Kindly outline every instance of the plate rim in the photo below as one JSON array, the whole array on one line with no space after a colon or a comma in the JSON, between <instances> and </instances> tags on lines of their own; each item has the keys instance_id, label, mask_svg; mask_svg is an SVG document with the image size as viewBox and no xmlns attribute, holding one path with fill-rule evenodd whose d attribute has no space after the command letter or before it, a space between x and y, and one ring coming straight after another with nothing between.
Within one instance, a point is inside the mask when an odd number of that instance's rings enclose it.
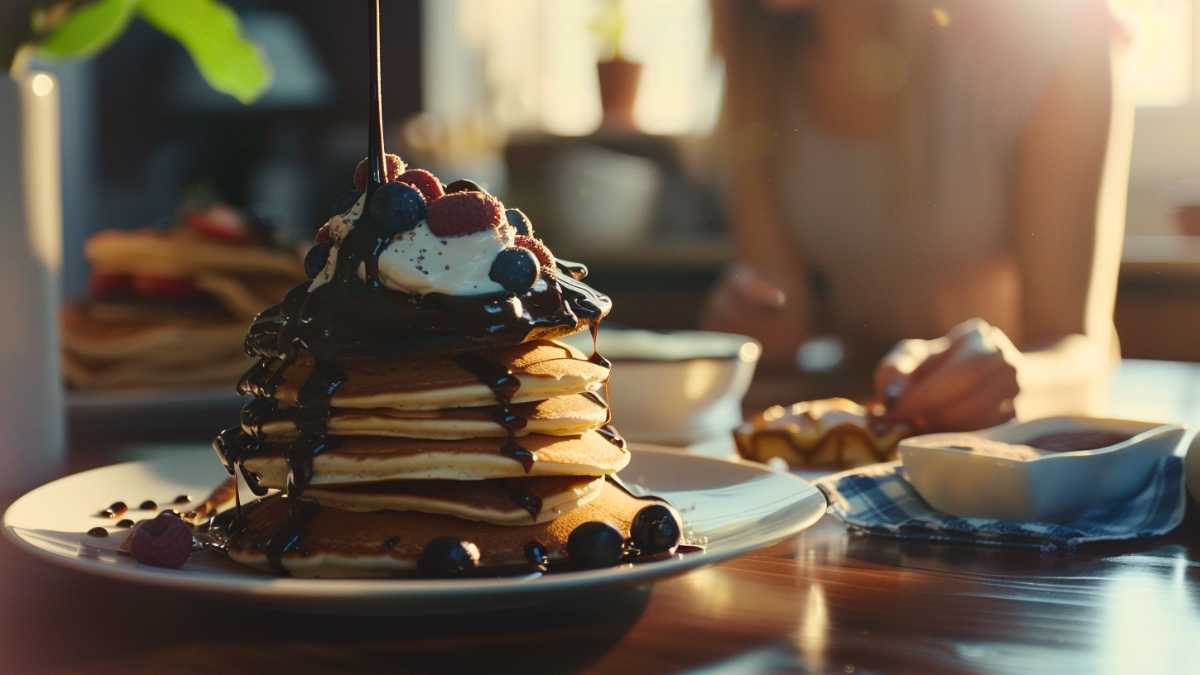
<instances>
[{"instance_id":1,"label":"plate rim","mask_svg":"<svg viewBox=\"0 0 1200 675\"><path fill-rule=\"evenodd\" d=\"M438 580L388 579L317 579L250 575L185 575L176 570L142 565L134 566L103 564L81 557L68 557L45 550L25 540L11 520L13 510L17 505L62 480L127 465L146 464L154 459L133 460L97 467L58 478L26 492L8 505L0 522L5 537L18 548L36 558L76 572L160 588L238 596L247 598L294 601L315 600L353 600L364 592L393 598L426 596L463 597L476 595L507 596L528 592L531 597L542 594L607 586L629 586L678 575L700 567L718 563L772 545L808 529L827 513L828 501L823 492L811 482L793 474L778 472L756 462L734 461L690 453L685 450L647 444L630 443L633 452L675 456L690 461L740 465L793 480L802 493L797 496L797 502L814 500L812 511L765 536L760 536L718 552L703 551L648 565L625 564L617 567L524 578L493 578Z\"/></svg>"}]
</instances>

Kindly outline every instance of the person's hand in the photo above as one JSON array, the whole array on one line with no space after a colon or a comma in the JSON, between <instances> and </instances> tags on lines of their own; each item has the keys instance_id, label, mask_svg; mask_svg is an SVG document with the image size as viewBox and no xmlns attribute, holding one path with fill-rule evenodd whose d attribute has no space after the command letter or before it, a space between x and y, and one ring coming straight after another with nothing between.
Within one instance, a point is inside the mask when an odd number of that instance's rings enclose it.
<instances>
[{"instance_id":1,"label":"person's hand","mask_svg":"<svg viewBox=\"0 0 1200 675\"><path fill-rule=\"evenodd\" d=\"M801 342L808 337L808 327L801 298L791 297L782 289L768 281L745 265L735 264L730 266L710 294L706 304L702 325L706 329L743 334L756 338L763 344L763 361L792 363Z\"/></svg>"},{"instance_id":2,"label":"person's hand","mask_svg":"<svg viewBox=\"0 0 1200 675\"><path fill-rule=\"evenodd\" d=\"M1014 418L1014 400L1020 390L1019 377L1022 355L1003 331L980 319L972 319L957 326L944 337L931 340L903 340L880 363L875 372L876 391L887 407L887 417L906 422L919 432L964 431L994 426Z\"/></svg>"}]
</instances>

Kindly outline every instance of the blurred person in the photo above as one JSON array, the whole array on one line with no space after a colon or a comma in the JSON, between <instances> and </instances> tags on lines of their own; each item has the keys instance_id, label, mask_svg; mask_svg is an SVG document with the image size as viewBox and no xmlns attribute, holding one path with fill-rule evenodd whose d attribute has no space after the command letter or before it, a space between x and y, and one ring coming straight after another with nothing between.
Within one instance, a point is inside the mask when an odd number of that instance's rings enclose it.
<instances>
[{"instance_id":1,"label":"blurred person","mask_svg":"<svg viewBox=\"0 0 1200 675\"><path fill-rule=\"evenodd\" d=\"M921 431L983 428L1013 418L1093 408L1119 352L1112 318L1122 238L1133 112L1116 83L1122 32L1102 0L941 0L713 0L714 43L725 64L725 95L718 138L738 259L711 294L706 311L707 327L749 334L763 341L767 358L789 361L806 339L833 331L856 358L875 361L875 391L894 417L909 420Z\"/></svg>"}]
</instances>

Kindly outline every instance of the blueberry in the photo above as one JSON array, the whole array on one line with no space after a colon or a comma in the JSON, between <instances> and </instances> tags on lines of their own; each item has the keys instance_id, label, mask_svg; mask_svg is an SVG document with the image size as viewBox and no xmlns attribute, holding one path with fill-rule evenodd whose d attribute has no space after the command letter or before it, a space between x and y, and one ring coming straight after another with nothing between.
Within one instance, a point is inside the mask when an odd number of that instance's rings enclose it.
<instances>
[{"instance_id":1,"label":"blueberry","mask_svg":"<svg viewBox=\"0 0 1200 675\"><path fill-rule=\"evenodd\" d=\"M490 269L489 277L510 292L520 292L530 289L538 279L540 274L540 265L535 255L526 249L520 248L509 248L498 253Z\"/></svg>"},{"instance_id":2,"label":"blueberry","mask_svg":"<svg viewBox=\"0 0 1200 675\"><path fill-rule=\"evenodd\" d=\"M369 214L382 224L384 233L393 235L412 230L426 216L426 206L424 197L418 189L405 183L387 183L380 186L372 195L369 206Z\"/></svg>"},{"instance_id":3,"label":"blueberry","mask_svg":"<svg viewBox=\"0 0 1200 675\"><path fill-rule=\"evenodd\" d=\"M305 257L304 264L305 272L309 278L314 278L324 269L333 244L327 240L311 247Z\"/></svg>"},{"instance_id":4,"label":"blueberry","mask_svg":"<svg viewBox=\"0 0 1200 675\"><path fill-rule=\"evenodd\" d=\"M590 521L578 526L570 533L567 546L569 559L574 566L581 569L594 569L614 566L620 562L624 552L624 539L620 531L608 523L597 521Z\"/></svg>"},{"instance_id":5,"label":"blueberry","mask_svg":"<svg viewBox=\"0 0 1200 675\"><path fill-rule=\"evenodd\" d=\"M348 212L355 204L360 197L362 193L357 191L348 191L335 201L333 207L334 213L340 214Z\"/></svg>"},{"instance_id":6,"label":"blueberry","mask_svg":"<svg viewBox=\"0 0 1200 675\"><path fill-rule=\"evenodd\" d=\"M663 504L655 504L643 508L636 515L631 526L631 539L642 555L651 555L672 550L678 545L681 537L680 522L673 509Z\"/></svg>"},{"instance_id":7,"label":"blueberry","mask_svg":"<svg viewBox=\"0 0 1200 675\"><path fill-rule=\"evenodd\" d=\"M467 179L460 179L452 182L444 187L444 192L447 194L457 192L468 192L466 191L487 192L475 182Z\"/></svg>"},{"instance_id":8,"label":"blueberry","mask_svg":"<svg viewBox=\"0 0 1200 675\"><path fill-rule=\"evenodd\" d=\"M418 571L422 576L446 578L460 575L477 567L480 555L478 548L475 544L452 537L440 537L429 541L418 560Z\"/></svg>"},{"instance_id":9,"label":"blueberry","mask_svg":"<svg viewBox=\"0 0 1200 675\"><path fill-rule=\"evenodd\" d=\"M533 235L533 230L531 222L527 216L519 209L511 208L506 210L506 217L508 222L516 231L518 235L532 237Z\"/></svg>"}]
</instances>

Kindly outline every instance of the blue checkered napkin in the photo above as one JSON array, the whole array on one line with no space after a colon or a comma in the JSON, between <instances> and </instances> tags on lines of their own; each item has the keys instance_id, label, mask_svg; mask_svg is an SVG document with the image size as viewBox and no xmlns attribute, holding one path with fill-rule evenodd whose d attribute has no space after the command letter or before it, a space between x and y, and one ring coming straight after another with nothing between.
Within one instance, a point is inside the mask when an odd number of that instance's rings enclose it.
<instances>
[{"instance_id":1,"label":"blue checkered napkin","mask_svg":"<svg viewBox=\"0 0 1200 675\"><path fill-rule=\"evenodd\" d=\"M1026 522L959 517L937 511L923 500L907 480L899 462L876 465L828 477L816 483L828 496L832 512L854 530L896 538L1038 549L1044 551L1069 550L1084 543L1145 538L1166 534L1179 526L1184 516L1187 500L1183 476L1183 460L1177 456L1162 459L1143 491L1129 501L1096 506L1071 523Z\"/></svg>"}]
</instances>

